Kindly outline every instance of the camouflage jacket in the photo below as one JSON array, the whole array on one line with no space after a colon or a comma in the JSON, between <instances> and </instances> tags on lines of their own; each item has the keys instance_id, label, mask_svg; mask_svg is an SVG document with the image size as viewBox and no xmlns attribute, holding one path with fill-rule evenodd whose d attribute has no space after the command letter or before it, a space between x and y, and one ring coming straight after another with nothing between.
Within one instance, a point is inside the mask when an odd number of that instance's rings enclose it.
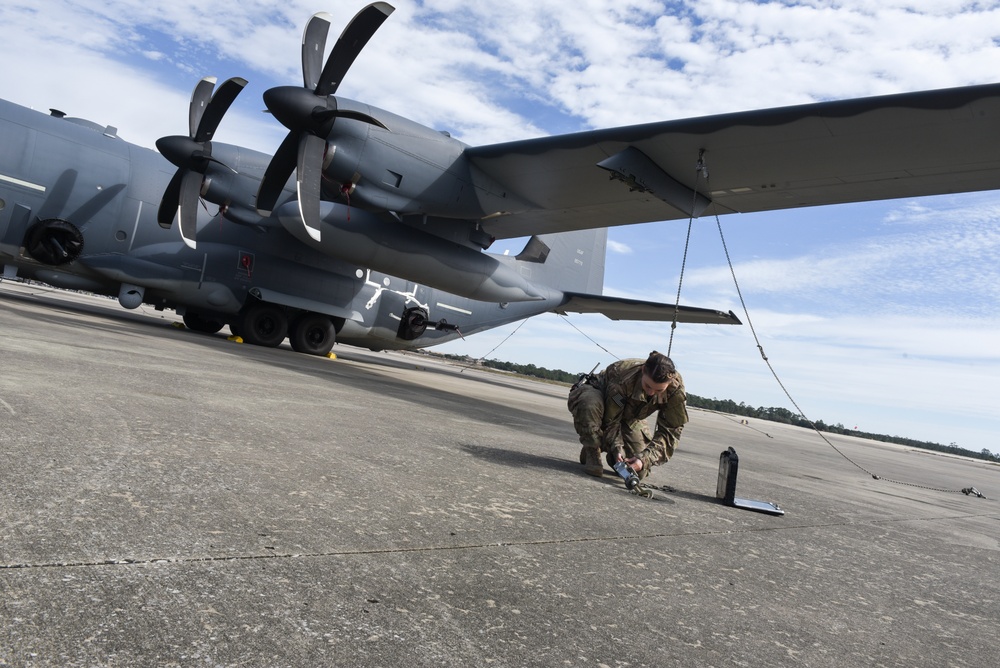
<instances>
[{"instance_id":1,"label":"camouflage jacket","mask_svg":"<svg viewBox=\"0 0 1000 668\"><path fill-rule=\"evenodd\" d=\"M642 390L642 367L645 359L628 359L613 363L597 375L594 385L603 391L605 399L605 407L603 423L607 450L623 446L622 429L635 429L644 420L656 411L657 415L654 435L651 441L639 455L645 468L665 462L672 456L677 446L683 427L688 421L685 389L681 375L676 373L664 393L647 397Z\"/></svg>"}]
</instances>

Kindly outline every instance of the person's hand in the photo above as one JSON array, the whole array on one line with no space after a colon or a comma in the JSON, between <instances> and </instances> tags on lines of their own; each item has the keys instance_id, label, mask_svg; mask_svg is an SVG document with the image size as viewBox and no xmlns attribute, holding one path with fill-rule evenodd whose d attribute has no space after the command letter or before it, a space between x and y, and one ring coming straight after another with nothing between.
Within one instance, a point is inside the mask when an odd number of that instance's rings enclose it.
<instances>
[{"instance_id":1,"label":"person's hand","mask_svg":"<svg viewBox=\"0 0 1000 668\"><path fill-rule=\"evenodd\" d=\"M632 457L623 461L628 465L637 473L643 469L643 463L641 459L637 457Z\"/></svg>"}]
</instances>

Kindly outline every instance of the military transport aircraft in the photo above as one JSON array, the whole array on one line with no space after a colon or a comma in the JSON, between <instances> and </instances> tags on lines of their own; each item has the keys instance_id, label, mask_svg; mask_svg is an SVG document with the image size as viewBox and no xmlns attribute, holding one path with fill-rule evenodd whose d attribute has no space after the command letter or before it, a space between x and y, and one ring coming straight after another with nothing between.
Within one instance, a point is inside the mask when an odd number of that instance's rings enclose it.
<instances>
[{"instance_id":1,"label":"military transport aircraft","mask_svg":"<svg viewBox=\"0 0 1000 668\"><path fill-rule=\"evenodd\" d=\"M117 297L124 307L174 308L193 331L216 332L226 325L250 343L275 347L288 338L294 351L325 355L336 341L376 349L425 347L545 312L602 313L613 319L739 324L733 313L602 296L607 226L702 216L1000 188L1000 84L788 107L608 129L476 147L392 113L336 94L357 56L394 9L381 1L365 8L347 25L324 62L330 15L320 12L307 23L302 42L303 85L272 88L263 94L267 110L290 131L273 156L211 139L246 80L204 78L192 92L187 134L159 139L159 153L122 141L113 128L53 111L49 116L0 100L0 260L4 274ZM531 237L516 257L485 252L496 238Z\"/></svg>"}]
</instances>

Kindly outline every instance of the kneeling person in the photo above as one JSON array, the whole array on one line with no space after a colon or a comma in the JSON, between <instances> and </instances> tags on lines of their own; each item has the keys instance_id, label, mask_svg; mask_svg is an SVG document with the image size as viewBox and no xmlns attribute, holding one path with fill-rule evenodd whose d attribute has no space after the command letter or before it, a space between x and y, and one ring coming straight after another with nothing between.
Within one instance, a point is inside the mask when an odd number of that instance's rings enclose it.
<instances>
[{"instance_id":1,"label":"kneeling person","mask_svg":"<svg viewBox=\"0 0 1000 668\"><path fill-rule=\"evenodd\" d=\"M589 376L574 386L569 393L568 404L582 447L580 458L587 474L603 476L602 452L606 453L609 464L623 460L636 471L640 478L644 478L652 466L664 463L672 457L684 426L687 422L686 395L683 380L670 358L653 350L646 360L630 359L615 362L598 374ZM657 412L655 432L651 435L644 419Z\"/></svg>"}]
</instances>

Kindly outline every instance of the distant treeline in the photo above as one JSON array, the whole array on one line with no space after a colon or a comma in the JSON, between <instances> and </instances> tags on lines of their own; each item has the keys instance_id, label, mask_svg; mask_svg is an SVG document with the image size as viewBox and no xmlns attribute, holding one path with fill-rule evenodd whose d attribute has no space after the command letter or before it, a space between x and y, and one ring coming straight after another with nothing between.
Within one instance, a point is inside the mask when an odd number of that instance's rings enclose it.
<instances>
[{"instance_id":1,"label":"distant treeline","mask_svg":"<svg viewBox=\"0 0 1000 668\"><path fill-rule=\"evenodd\" d=\"M1000 462L1000 456L994 454L987 449L978 452L959 447L955 444L944 445L902 437L870 433L848 428L841 424L829 425L820 420L811 423L800 415L782 407L755 407L725 399L709 399L688 393L687 402L690 406L724 413L750 417L807 428L815 428L824 432L849 435L873 440L996 462ZM561 383L571 384L575 382L579 375L529 364L524 365L490 359L477 361L480 365L499 370ZM468 363L477 362L469 357L444 354L443 357Z\"/></svg>"},{"instance_id":2,"label":"distant treeline","mask_svg":"<svg viewBox=\"0 0 1000 668\"><path fill-rule=\"evenodd\" d=\"M729 400L708 399L688 393L688 405L709 410L761 419L808 428L814 427L824 432L849 435L873 440L986 460L1000 463L1000 457L985 449L978 452L960 447L953 443L947 446L932 442L927 442L903 437L878 434L848 428L841 424L829 425L820 420L811 423L800 415L782 407L755 407Z\"/></svg>"},{"instance_id":3,"label":"distant treeline","mask_svg":"<svg viewBox=\"0 0 1000 668\"><path fill-rule=\"evenodd\" d=\"M487 367L528 376L539 378L546 380L571 384L576 382L579 374L573 374L560 370L554 370L543 367L538 367L532 364L523 365L495 360L481 360L480 364Z\"/></svg>"}]
</instances>

